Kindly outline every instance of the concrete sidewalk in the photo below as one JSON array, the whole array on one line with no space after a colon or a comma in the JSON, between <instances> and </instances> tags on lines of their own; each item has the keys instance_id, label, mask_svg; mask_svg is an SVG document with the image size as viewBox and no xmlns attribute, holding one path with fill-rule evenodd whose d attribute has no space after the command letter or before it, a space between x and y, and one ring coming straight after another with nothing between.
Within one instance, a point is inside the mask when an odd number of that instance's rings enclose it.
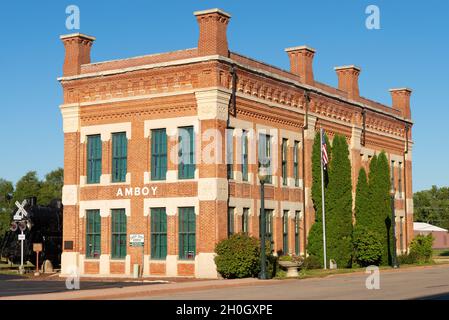
<instances>
[{"instance_id":1,"label":"concrete sidewalk","mask_svg":"<svg viewBox=\"0 0 449 320\"><path fill-rule=\"evenodd\" d=\"M64 292L14 296L2 297L0 300L100 300L113 299L130 298L174 293L216 289L235 287L261 285L261 280L251 278L249 279L217 280L194 281L177 283L157 284L132 286L117 288L86 290L68 290ZM279 284L279 280L263 280L263 285L275 284ZM81 289L83 283L81 279Z\"/></svg>"}]
</instances>

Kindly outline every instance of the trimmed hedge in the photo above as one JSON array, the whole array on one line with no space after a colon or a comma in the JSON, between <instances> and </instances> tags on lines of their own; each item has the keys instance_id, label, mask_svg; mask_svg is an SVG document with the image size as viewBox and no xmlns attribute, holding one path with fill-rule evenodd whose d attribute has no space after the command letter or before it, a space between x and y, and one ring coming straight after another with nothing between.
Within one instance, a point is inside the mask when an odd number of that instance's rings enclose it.
<instances>
[{"instance_id":1,"label":"trimmed hedge","mask_svg":"<svg viewBox=\"0 0 449 320\"><path fill-rule=\"evenodd\" d=\"M412 241L410 245L410 254L412 254L416 255L417 263L427 263L432 261L432 254L433 252L432 247L434 239L431 233L426 236L422 235L417 235Z\"/></svg>"},{"instance_id":2,"label":"trimmed hedge","mask_svg":"<svg viewBox=\"0 0 449 320\"><path fill-rule=\"evenodd\" d=\"M225 278L234 278L257 277L260 270L260 244L259 240L242 233L231 235L228 239L221 240L216 246L215 251L217 255L215 258L215 262L217 267L217 271Z\"/></svg>"}]
</instances>

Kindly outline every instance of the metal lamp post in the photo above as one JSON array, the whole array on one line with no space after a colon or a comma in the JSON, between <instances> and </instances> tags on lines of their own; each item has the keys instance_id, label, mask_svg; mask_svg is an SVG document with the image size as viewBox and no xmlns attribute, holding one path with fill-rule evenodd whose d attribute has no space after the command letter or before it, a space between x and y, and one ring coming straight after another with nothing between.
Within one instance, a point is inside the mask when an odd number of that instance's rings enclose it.
<instances>
[{"instance_id":1,"label":"metal lamp post","mask_svg":"<svg viewBox=\"0 0 449 320\"><path fill-rule=\"evenodd\" d=\"M265 246L266 238L265 212L264 203L264 185L268 176L268 172L267 168L261 165L259 169L258 176L260 183L261 208L260 210L261 220L260 227L261 231L260 233L261 237L260 242L261 240L261 261L259 279L267 279L266 272L266 250Z\"/></svg>"},{"instance_id":2,"label":"metal lamp post","mask_svg":"<svg viewBox=\"0 0 449 320\"><path fill-rule=\"evenodd\" d=\"M396 226L395 207L395 190L393 187L390 192L391 201L392 219L392 226L393 240L392 238L393 244L392 263L393 268L398 268L399 266L397 262L397 258L396 241Z\"/></svg>"}]
</instances>

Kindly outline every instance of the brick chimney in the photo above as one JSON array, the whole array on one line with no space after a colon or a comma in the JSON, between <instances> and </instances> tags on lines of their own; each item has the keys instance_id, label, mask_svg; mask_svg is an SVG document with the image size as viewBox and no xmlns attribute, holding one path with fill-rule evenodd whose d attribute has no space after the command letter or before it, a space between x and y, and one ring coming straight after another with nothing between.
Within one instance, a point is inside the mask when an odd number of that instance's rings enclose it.
<instances>
[{"instance_id":1,"label":"brick chimney","mask_svg":"<svg viewBox=\"0 0 449 320\"><path fill-rule=\"evenodd\" d=\"M407 119L411 119L410 101L410 97L412 92L412 90L408 88L398 88L396 89L391 89L389 90L391 94L392 98L392 105L393 109L396 109L400 111L403 117Z\"/></svg>"},{"instance_id":2,"label":"brick chimney","mask_svg":"<svg viewBox=\"0 0 449 320\"><path fill-rule=\"evenodd\" d=\"M348 66L334 67L338 77L338 89L348 93L348 99L355 99L359 98L359 90L358 79L361 69L353 65Z\"/></svg>"},{"instance_id":3,"label":"brick chimney","mask_svg":"<svg viewBox=\"0 0 449 320\"><path fill-rule=\"evenodd\" d=\"M78 33L73 34L65 35L60 37L64 45L65 49L65 58L63 68L63 76L69 76L76 75L80 74L81 65L90 63L91 59L90 55L91 47L96 38Z\"/></svg>"},{"instance_id":4,"label":"brick chimney","mask_svg":"<svg viewBox=\"0 0 449 320\"><path fill-rule=\"evenodd\" d=\"M299 47L286 48L285 50L289 56L290 62L290 72L300 76L303 83L310 85L314 85L313 66L313 58L316 50L306 46L297 46Z\"/></svg>"},{"instance_id":5,"label":"brick chimney","mask_svg":"<svg viewBox=\"0 0 449 320\"><path fill-rule=\"evenodd\" d=\"M216 55L220 55L226 57L229 55L227 37L227 26L231 17L228 13L216 8L208 10L194 12L198 22L200 31L198 45L198 52L199 56Z\"/></svg>"}]
</instances>

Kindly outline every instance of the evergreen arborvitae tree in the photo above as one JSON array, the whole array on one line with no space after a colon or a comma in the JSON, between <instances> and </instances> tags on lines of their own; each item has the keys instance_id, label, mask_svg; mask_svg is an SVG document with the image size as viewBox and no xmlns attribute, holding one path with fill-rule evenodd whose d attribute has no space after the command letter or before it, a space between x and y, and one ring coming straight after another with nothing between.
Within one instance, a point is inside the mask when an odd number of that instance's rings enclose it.
<instances>
[{"instance_id":1,"label":"evergreen arborvitae tree","mask_svg":"<svg viewBox=\"0 0 449 320\"><path fill-rule=\"evenodd\" d=\"M390 194L390 182L388 161L384 152L383 152L378 155L373 157L370 164L369 181L369 196L370 200L369 205L369 214L371 218L371 230L372 230L379 234L382 240L382 253L381 264L385 265L390 263L391 259L391 250L389 249L391 245L391 219L389 219L391 213Z\"/></svg>"},{"instance_id":2,"label":"evergreen arborvitae tree","mask_svg":"<svg viewBox=\"0 0 449 320\"><path fill-rule=\"evenodd\" d=\"M371 212L370 207L372 205L372 201L370 198L370 192L365 168L361 168L359 172L355 200L355 222L353 235L354 257L354 261L363 266L367 266L373 264L378 265L382 256L383 248L381 235L378 230L374 227L374 216ZM377 156L372 164L373 166L377 164Z\"/></svg>"},{"instance_id":3,"label":"evergreen arborvitae tree","mask_svg":"<svg viewBox=\"0 0 449 320\"><path fill-rule=\"evenodd\" d=\"M328 251L327 256L328 260L334 259L339 267L351 267L353 250L352 239L353 224L352 223L352 188L351 165L349 158L349 151L347 142L345 136L335 135L332 147L332 159L329 170L329 181L325 198L326 208L326 239Z\"/></svg>"},{"instance_id":4,"label":"evergreen arborvitae tree","mask_svg":"<svg viewBox=\"0 0 449 320\"><path fill-rule=\"evenodd\" d=\"M371 225L372 221L372 217L369 213L369 207L370 203L368 182L365 168L361 168L359 172L355 200L355 216L356 222L355 227L361 226L365 226L367 227Z\"/></svg>"},{"instance_id":5,"label":"evergreen arborvitae tree","mask_svg":"<svg viewBox=\"0 0 449 320\"><path fill-rule=\"evenodd\" d=\"M308 237L307 246L307 251L309 255L316 256L322 264L323 262L323 247L322 224L322 208L321 185L321 143L320 134L318 131L315 136L314 144L312 150L312 197L315 213L315 219L314 223L311 227ZM325 135L325 139L329 158L331 157L331 147L327 135ZM328 183L328 172L324 170L325 190Z\"/></svg>"},{"instance_id":6,"label":"evergreen arborvitae tree","mask_svg":"<svg viewBox=\"0 0 449 320\"><path fill-rule=\"evenodd\" d=\"M392 258L393 243L392 224L391 200L390 195L391 184L390 179L390 174L389 163L385 152L381 152L378 157L377 172L379 179L378 183L379 185L379 220L382 221L383 219L383 244L384 248L382 258L382 264L391 264Z\"/></svg>"}]
</instances>

